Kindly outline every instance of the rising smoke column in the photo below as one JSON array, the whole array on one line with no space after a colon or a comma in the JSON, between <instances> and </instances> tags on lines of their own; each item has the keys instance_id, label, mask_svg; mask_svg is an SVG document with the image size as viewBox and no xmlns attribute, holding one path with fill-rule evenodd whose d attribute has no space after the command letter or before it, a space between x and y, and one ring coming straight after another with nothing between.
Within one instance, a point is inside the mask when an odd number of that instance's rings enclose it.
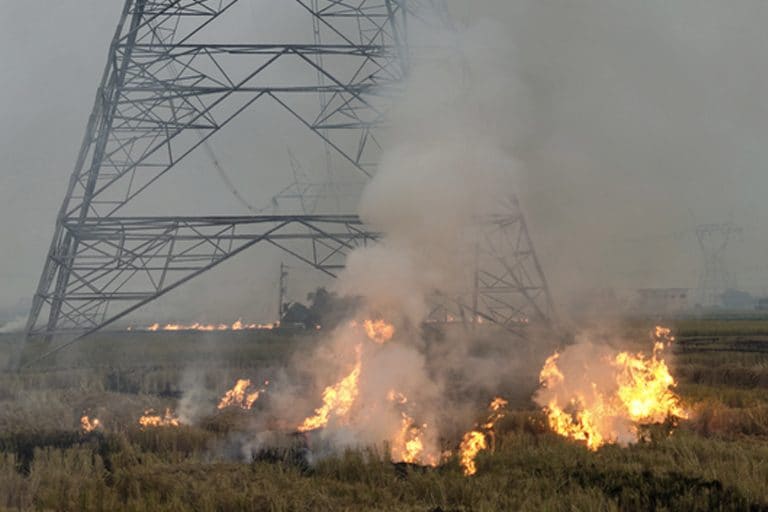
<instances>
[{"instance_id":1,"label":"rising smoke column","mask_svg":"<svg viewBox=\"0 0 768 512\"><path fill-rule=\"evenodd\" d=\"M393 129L378 170L364 191L359 208L360 215L367 225L384 234L381 244L353 252L337 284L338 291L363 298L376 307L395 310L414 323L422 322L426 315L426 297L436 290L448 293L466 290L469 283L467 273L474 254L466 233L481 215L505 212L502 206L515 192L516 163L507 149L511 128L509 118L514 116L510 98L519 88L512 78L499 73L499 60L509 58L506 38L490 24L484 24L462 32L421 34L425 41L411 43L417 50L406 96L394 113Z\"/></svg>"},{"instance_id":2,"label":"rising smoke column","mask_svg":"<svg viewBox=\"0 0 768 512\"><path fill-rule=\"evenodd\" d=\"M514 192L515 162L505 147L511 112L505 107L516 90L508 77L498 76L495 59L506 57L505 37L488 25L457 33L434 33L423 36L415 63L405 99L394 114L394 125L378 170L363 193L358 211L366 224L384 235L378 244L352 252L334 288L342 294L361 298L362 307L355 322L336 329L305 366L315 369L314 381L322 393L306 419L296 422L300 431L311 431L337 447L390 442L393 460L433 465L439 462L443 453L439 440L447 421L462 423L461 428L471 427L472 416L465 418L449 408L446 379L427 357L419 326L427 319L429 299L436 291L451 296L469 289L474 251L469 234L480 216L505 212L501 207ZM380 317L393 324L393 335L380 336L382 331L360 329Z\"/></svg>"}]
</instances>

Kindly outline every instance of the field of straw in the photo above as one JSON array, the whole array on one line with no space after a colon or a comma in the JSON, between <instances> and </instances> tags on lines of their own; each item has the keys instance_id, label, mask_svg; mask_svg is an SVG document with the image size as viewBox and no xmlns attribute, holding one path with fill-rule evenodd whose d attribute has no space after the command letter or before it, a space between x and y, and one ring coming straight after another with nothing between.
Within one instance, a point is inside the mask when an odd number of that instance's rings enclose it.
<instances>
[{"instance_id":1,"label":"field of straw","mask_svg":"<svg viewBox=\"0 0 768 512\"><path fill-rule=\"evenodd\" d=\"M477 456L477 475L465 478L455 457L435 469L389 462L386 446L365 447L322 458L308 456L306 444L287 434L243 455L250 440L247 426L259 413L259 403L251 410L221 410L206 416L192 426L141 429L136 420L145 411L177 407L190 366L195 368L195 380L211 393L203 399L213 401L239 377L257 380L281 367L293 352L315 343L312 336L284 333L232 333L212 339L199 333L101 334L74 347L60 358L18 373L0 372L0 510L113 511L226 511L383 510L424 511L565 510L768 510L768 336L768 321L694 321L680 322L675 328L678 338L670 363L683 403L693 413L668 435L668 424L649 429L643 442L627 447L609 445L594 452L550 432L542 413L527 396L537 385L533 370L530 385L499 425L494 448ZM1 368L19 338L8 334L0 339ZM84 434L79 423L83 413L100 419L104 427ZM486 404L478 403L477 418L483 418ZM627 327L644 333L649 325Z\"/></svg>"}]
</instances>

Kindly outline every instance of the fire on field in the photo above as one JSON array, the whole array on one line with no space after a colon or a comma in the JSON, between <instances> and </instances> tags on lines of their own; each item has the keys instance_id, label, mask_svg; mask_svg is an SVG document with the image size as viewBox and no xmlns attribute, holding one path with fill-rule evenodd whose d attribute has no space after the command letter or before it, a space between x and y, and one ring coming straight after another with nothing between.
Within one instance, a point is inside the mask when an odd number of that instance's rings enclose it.
<instances>
[{"instance_id":1,"label":"fire on field","mask_svg":"<svg viewBox=\"0 0 768 512\"><path fill-rule=\"evenodd\" d=\"M323 357L337 362L333 371L321 372L328 377L325 383L320 382L317 394L296 388L295 383L264 380L260 386L248 378L237 378L231 388L222 390L208 407L208 414L192 420L171 407L145 411L135 422L142 430L176 428L192 424L207 425L231 423L224 431L233 434L234 450L247 458L263 458L293 436L307 462L350 448L384 445L390 462L433 468L456 461L467 478L479 474L477 455L496 451L498 428L509 411L509 400L502 394L491 399L483 418L475 420L471 399L445 391L467 391L466 383L447 387L422 379L429 371L429 362L402 342L410 328L379 319L341 323L330 335L334 342ZM675 423L689 415L675 391L675 381L662 355L674 339L668 329L657 326L652 334L653 350L649 356L623 351L612 352L579 342L547 357L540 371L541 388L534 394L549 430L596 450L605 444L638 442L642 436L642 428L649 424ZM83 415L80 421L82 432L109 431L111 427L95 417ZM465 352L464 364L477 364L472 355Z\"/></svg>"},{"instance_id":2,"label":"fire on field","mask_svg":"<svg viewBox=\"0 0 768 512\"><path fill-rule=\"evenodd\" d=\"M155 492L198 492L219 498L253 499L256 486L285 478L296 491L289 494L308 508L340 485L355 491L367 508L418 508L480 507L489 498L489 509L524 508L526 503L545 506L547 497L580 493L620 502L624 509L652 510L650 503L678 510L687 502L724 503L722 509L743 509L766 498L759 468L750 461L765 451L758 440L767 433L760 406L724 404L711 397L705 403L689 394L693 379L726 375L710 352L688 353L698 346L684 336L656 352L656 363L663 361L678 387L669 387L688 416L665 438L675 421L650 429L641 422L628 438L605 434L606 444L592 451L585 440L558 435L549 425L547 401L531 402L552 388L537 388L540 374L556 347L544 347L528 357L520 344L506 352L493 351L515 343L497 333L475 333L471 350L447 361L442 351L466 331L448 328L438 337L431 325L421 329L429 372L451 367L437 402L404 377L419 369L412 364L391 379L386 354L402 345L411 327L396 320L393 338L383 344L370 340L363 327L341 323L335 336L330 328L303 338L222 336L215 346L171 334L166 345L163 333L137 334L109 342L128 352L154 346L168 355L154 355L136 377L145 387L103 391L112 378L102 369L87 369L91 384L76 370L6 376L0 394L15 393L14 402L5 401L0 417L6 433L0 436L0 448L6 457L0 489L15 481L16 491L39 481L54 490L53 481L83 489L98 483L105 496L129 494L132 501ZM558 348L557 368L571 388L558 399L576 429L579 417L569 401L578 389L574 361L587 361L595 384L605 386L609 379L598 379L598 368L613 378L625 374L616 367L618 353L653 363L653 343L645 331L633 332L630 342L604 343L599 332L588 337L602 348L588 353L584 340ZM357 394L346 412L329 406L326 426L299 433L299 427L327 403L324 397L357 368L357 345L361 345ZM154 380L159 368L167 382L187 382L205 387L206 393L157 394L165 385ZM504 360L509 382L487 382L476 361ZM196 353L199 367L194 371L171 372L181 347ZM150 416L166 417L166 407L181 425L140 427L138 419L151 408ZM265 344L293 354L272 364L261 356ZM746 390L736 379L737 387L722 385L723 392L756 397L761 390ZM716 457L718 462L705 477L699 475L701 457ZM411 502L409 496L424 492L435 493L435 501ZM348 336L347 341L328 350L324 337ZM191 416L183 405L194 396L201 413ZM366 437L379 424L379 443L355 442ZM92 426L97 418L102 426L86 433L79 422L84 415ZM431 418L422 412L436 403L444 412ZM322 373L303 366L304 360L326 365ZM606 403L619 394L600 387ZM391 358L406 366L408 350ZM246 410L248 396L258 391L260 397ZM440 489L452 489L461 495L440 497ZM705 358L706 365L691 366L691 357ZM728 353L731 366L745 354ZM650 374L629 365L635 375L650 378ZM48 390L44 396L31 389L33 383ZM231 405L217 408L225 397L232 397ZM626 450L621 444L637 441L637 446ZM220 357L235 342L225 360ZM372 414L379 422L366 422Z\"/></svg>"},{"instance_id":3,"label":"fire on field","mask_svg":"<svg viewBox=\"0 0 768 512\"><path fill-rule=\"evenodd\" d=\"M608 443L626 444L639 441L642 426L686 419L688 414L675 391L676 384L662 355L675 339L668 328L656 326L651 335L652 351L650 357L643 353L611 352L583 341L547 358L540 375L542 389L536 394L536 402L543 406L550 428L557 434L582 442L593 451Z\"/></svg>"}]
</instances>

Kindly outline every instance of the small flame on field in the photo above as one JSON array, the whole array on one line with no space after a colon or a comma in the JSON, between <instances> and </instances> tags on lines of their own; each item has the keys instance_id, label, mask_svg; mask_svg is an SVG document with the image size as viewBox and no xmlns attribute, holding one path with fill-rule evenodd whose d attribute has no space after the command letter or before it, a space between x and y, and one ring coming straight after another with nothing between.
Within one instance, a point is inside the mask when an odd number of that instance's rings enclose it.
<instances>
[{"instance_id":1,"label":"small flame on field","mask_svg":"<svg viewBox=\"0 0 768 512\"><path fill-rule=\"evenodd\" d=\"M271 330L279 327L279 323L270 323L266 324L256 323L246 323L239 319L231 324L222 323L216 324L205 324L196 322L191 324L165 323L167 324L154 323L143 329L151 332L164 331L200 331L204 332L223 331L260 330ZM131 327L127 330L133 330Z\"/></svg>"},{"instance_id":2,"label":"small flame on field","mask_svg":"<svg viewBox=\"0 0 768 512\"><path fill-rule=\"evenodd\" d=\"M655 341L662 342L666 341L668 344L675 341L675 337L672 334L671 329L661 326L655 326L653 336Z\"/></svg>"},{"instance_id":3,"label":"small flame on field","mask_svg":"<svg viewBox=\"0 0 768 512\"><path fill-rule=\"evenodd\" d=\"M399 429L395 433L391 441L391 458L393 462L403 462L413 464L419 464L427 466L437 466L441 457L429 453L425 450L424 435L428 427L427 423L417 424L413 418L405 411L400 410L401 420ZM408 404L408 399L404 394L391 389L386 396L389 401L401 406Z\"/></svg>"},{"instance_id":4,"label":"small flame on field","mask_svg":"<svg viewBox=\"0 0 768 512\"><path fill-rule=\"evenodd\" d=\"M255 402L259 399L260 395L266 391L266 387L270 382L265 380L264 387L248 392L248 388L252 386L250 379L238 379L233 388L227 391L221 399L217 407L220 410L227 407L236 406L246 410L252 408Z\"/></svg>"},{"instance_id":5,"label":"small flame on field","mask_svg":"<svg viewBox=\"0 0 768 512\"><path fill-rule=\"evenodd\" d=\"M391 402L396 402L400 404L406 404L408 401L407 397L402 393L398 392L393 389L389 391L387 395L387 399Z\"/></svg>"},{"instance_id":6,"label":"small flame on field","mask_svg":"<svg viewBox=\"0 0 768 512\"><path fill-rule=\"evenodd\" d=\"M138 422L142 428L171 427L179 427L181 423L177 416L172 412L170 408L166 408L163 415L155 414L155 411L151 409L144 412L144 415L139 418Z\"/></svg>"},{"instance_id":7,"label":"small flame on field","mask_svg":"<svg viewBox=\"0 0 768 512\"><path fill-rule=\"evenodd\" d=\"M298 432L306 432L327 426L332 416L338 418L343 422L349 413L359 393L358 387L362 364L362 345L356 345L356 362L352 371L340 381L334 385L326 387L322 394L323 405L315 410L315 415L306 418L298 428Z\"/></svg>"},{"instance_id":8,"label":"small flame on field","mask_svg":"<svg viewBox=\"0 0 768 512\"><path fill-rule=\"evenodd\" d=\"M402 416L401 425L392 442L391 457L394 462L403 462L413 464L419 464L431 466L435 466L439 463L435 457L425 453L423 437L424 432L427 428L427 424L417 425L413 418L403 411Z\"/></svg>"},{"instance_id":9,"label":"small flame on field","mask_svg":"<svg viewBox=\"0 0 768 512\"><path fill-rule=\"evenodd\" d=\"M98 418L90 418L86 415L83 415L80 420L81 429L84 433L88 433L92 432L97 429L102 429L102 424Z\"/></svg>"},{"instance_id":10,"label":"small flame on field","mask_svg":"<svg viewBox=\"0 0 768 512\"><path fill-rule=\"evenodd\" d=\"M506 414L506 408L508 405L508 401L501 397L495 397L488 406L490 413L482 428L492 434L495 426Z\"/></svg>"},{"instance_id":11,"label":"small flame on field","mask_svg":"<svg viewBox=\"0 0 768 512\"><path fill-rule=\"evenodd\" d=\"M488 448L487 438L491 438L491 450L495 449L495 426L506 414L506 408L509 402L501 397L495 397L488 406L490 413L488 417L483 423L479 425L477 430L470 431L464 434L459 449L459 461L465 476L471 476L475 474L477 470L475 462L475 458L479 452Z\"/></svg>"},{"instance_id":12,"label":"small flame on field","mask_svg":"<svg viewBox=\"0 0 768 512\"><path fill-rule=\"evenodd\" d=\"M669 328L657 326L652 333L654 344L650 358L641 353L622 352L599 361L601 372L606 371L610 373L612 382L609 388L602 389L594 382L586 389L570 389L567 375L557 366L561 354L555 353L547 359L540 373L540 381L550 397L544 409L550 428L560 435L585 443L588 448L594 451L605 444L620 442L620 430L627 428L634 441L638 438L637 426L662 423L668 419L687 418L688 414L674 391L676 384L660 354L674 339Z\"/></svg>"}]
</instances>

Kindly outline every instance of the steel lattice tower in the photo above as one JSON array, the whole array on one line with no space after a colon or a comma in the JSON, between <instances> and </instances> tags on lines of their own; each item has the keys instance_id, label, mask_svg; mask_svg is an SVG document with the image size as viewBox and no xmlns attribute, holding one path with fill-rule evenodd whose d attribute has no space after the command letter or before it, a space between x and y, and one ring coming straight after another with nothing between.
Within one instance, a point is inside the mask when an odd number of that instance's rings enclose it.
<instances>
[{"instance_id":1,"label":"steel lattice tower","mask_svg":"<svg viewBox=\"0 0 768 512\"><path fill-rule=\"evenodd\" d=\"M721 296L726 289L732 286L732 280L727 270L726 261L727 248L733 234L741 233L742 229L730 221L720 224L708 224L700 225L695 228L696 237L703 256L703 266L698 285L698 300L701 305L707 307L717 306L721 301Z\"/></svg>"},{"instance_id":2,"label":"steel lattice tower","mask_svg":"<svg viewBox=\"0 0 768 512\"><path fill-rule=\"evenodd\" d=\"M444 19L447 13L439 0L294 0L312 22L311 43L225 43L209 40L210 29L242 0L125 0L76 164L69 182L27 324L27 336L59 337L67 343L108 325L260 242L278 247L332 277L343 267L347 252L377 239L354 214L310 215L305 211L287 215L185 216L126 216L125 207L188 156L255 102L273 102L324 142L326 168L332 153L366 178L374 174L381 147L376 131L386 122L388 108L400 92L409 68L408 34L414 17ZM516 330L524 318L551 319L551 300L521 212L515 202L508 214L484 222L482 251L490 265L475 272L475 287L464 296L447 300L461 311ZM314 79L303 83L277 81L266 73L283 61L307 68ZM306 109L307 94L315 96L314 111Z\"/></svg>"}]
</instances>

